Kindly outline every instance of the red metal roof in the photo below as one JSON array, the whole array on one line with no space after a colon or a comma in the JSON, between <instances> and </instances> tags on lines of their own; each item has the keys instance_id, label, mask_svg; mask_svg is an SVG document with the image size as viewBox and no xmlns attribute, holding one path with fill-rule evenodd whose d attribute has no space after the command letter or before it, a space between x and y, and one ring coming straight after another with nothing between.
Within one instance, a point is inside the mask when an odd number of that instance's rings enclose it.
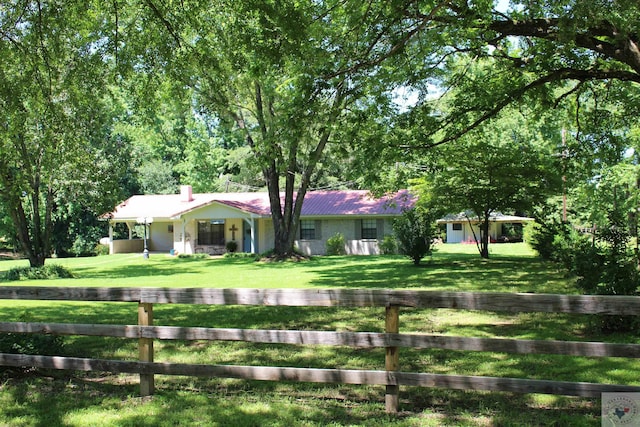
<instances>
[{"instance_id":1,"label":"red metal roof","mask_svg":"<svg viewBox=\"0 0 640 427\"><path fill-rule=\"evenodd\" d=\"M103 216L106 218L119 219L134 219L139 217L174 218L186 213L214 203L218 203L250 213L261 216L270 216L269 198L267 192L254 192L252 193L194 193L190 202L182 201L184 196L180 194L166 195L135 195L118 205L114 211ZM369 191L361 190L346 190L344 191L312 191L307 193L303 206L301 216L331 216L354 215L397 215L406 207L412 206L415 200L405 189L395 194L379 198L372 197Z\"/></svg>"}]
</instances>

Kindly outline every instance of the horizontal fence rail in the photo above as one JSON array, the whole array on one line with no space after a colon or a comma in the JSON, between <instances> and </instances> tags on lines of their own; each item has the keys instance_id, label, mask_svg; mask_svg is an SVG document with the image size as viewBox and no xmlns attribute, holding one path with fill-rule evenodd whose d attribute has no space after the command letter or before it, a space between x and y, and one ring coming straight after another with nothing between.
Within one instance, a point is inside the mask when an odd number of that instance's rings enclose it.
<instances>
[{"instance_id":1,"label":"horizontal fence rail","mask_svg":"<svg viewBox=\"0 0 640 427\"><path fill-rule=\"evenodd\" d=\"M518 293L415 291L402 291L377 289L256 289L178 288L85 288L16 286L12 287L0 287L0 299L86 301L195 304L222 305L303 306L340 307L384 307L393 306L419 308L439 308L515 312L542 312L588 314L633 315L640 313L640 297L628 296L573 295Z\"/></svg>"},{"instance_id":2,"label":"horizontal fence rail","mask_svg":"<svg viewBox=\"0 0 640 427\"><path fill-rule=\"evenodd\" d=\"M640 358L640 344L626 344L548 340L527 340L496 338L476 338L426 334L412 334L357 332L306 331L290 330L272 330L153 326L88 324L0 322L0 332L9 333L26 333L37 334L99 336L126 338L145 338L167 340L240 341L244 342L278 344L347 346L357 348L373 348L396 347L422 349L433 348L455 350L495 352L522 354L552 354L593 357L609 357Z\"/></svg>"},{"instance_id":3,"label":"horizontal fence rail","mask_svg":"<svg viewBox=\"0 0 640 427\"><path fill-rule=\"evenodd\" d=\"M398 308L402 307L477 310L504 312L541 312L618 315L637 315L640 311L640 297L564 295L521 293L493 293L343 289L251 289L133 288L82 288L10 286L0 288L0 299L27 300L104 302L138 302L139 325L125 325L15 322L0 322L0 333L16 333L118 337L139 339L140 361L125 361L32 355L0 354L0 365L141 374L141 395L154 394L153 374L236 378L257 380L386 385L385 405L388 413L398 410L398 386L442 387L455 389L557 394L590 397L599 397L602 392L640 392L638 386L406 372L400 371L398 349L402 348L463 350L523 354L555 354L576 356L640 358L640 345L615 343L458 337L433 334L399 334ZM385 333L246 329L153 326L153 304L263 305L267 306L368 307L380 307L386 310ZM258 343L304 345L323 345L386 349L385 371L355 370L158 363L153 360L153 340L174 340L240 341Z\"/></svg>"}]
</instances>

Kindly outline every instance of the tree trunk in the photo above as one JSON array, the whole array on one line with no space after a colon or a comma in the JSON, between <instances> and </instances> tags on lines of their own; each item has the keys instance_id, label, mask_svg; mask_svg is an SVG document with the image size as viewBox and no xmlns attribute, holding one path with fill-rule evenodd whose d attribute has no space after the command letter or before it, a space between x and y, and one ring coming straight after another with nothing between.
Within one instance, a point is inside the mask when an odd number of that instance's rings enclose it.
<instances>
[{"instance_id":1,"label":"tree trunk","mask_svg":"<svg viewBox=\"0 0 640 427\"><path fill-rule=\"evenodd\" d=\"M28 221L21 201L18 200L8 207L14 225L16 229L17 239L32 268L41 267L45 264L46 255L38 246L33 244L33 239L31 235Z\"/></svg>"},{"instance_id":2,"label":"tree trunk","mask_svg":"<svg viewBox=\"0 0 640 427\"><path fill-rule=\"evenodd\" d=\"M291 178L286 180L284 196L284 201L281 197L279 185L279 175L274 163L271 167L267 168L263 171L267 185L271 209L271 215L274 228L274 255L278 258L285 258L294 255L294 245L299 224L299 219L303 201L307 191L308 183L303 180L299 187L297 192L294 193L294 174L290 173Z\"/></svg>"},{"instance_id":3,"label":"tree trunk","mask_svg":"<svg viewBox=\"0 0 640 427\"><path fill-rule=\"evenodd\" d=\"M3 199L15 228L17 239L32 268L43 266L49 252L50 244L50 232L52 224L52 214L53 194L50 190L46 196L44 202L44 209L45 211L44 220L41 218L39 194L34 194L31 198L31 203L27 205L28 213L25 209L24 201L22 197L15 194L7 194Z\"/></svg>"},{"instance_id":4,"label":"tree trunk","mask_svg":"<svg viewBox=\"0 0 640 427\"><path fill-rule=\"evenodd\" d=\"M485 259L489 259L489 253L488 249L489 241L489 225L490 227L489 219L490 213L485 213L483 221L480 225L481 229L480 230L480 256Z\"/></svg>"},{"instance_id":5,"label":"tree trunk","mask_svg":"<svg viewBox=\"0 0 640 427\"><path fill-rule=\"evenodd\" d=\"M296 239L303 202L313 174L331 135L332 129L343 107L342 105L346 95L342 84L338 85L327 122L329 123L318 130L318 143L305 157L300 154L300 140L293 139L287 144L277 140L270 129L269 123L273 121L274 115L272 101L264 98L260 82L254 81L254 92L255 117L259 125L256 133L259 137L260 144L256 144L252 131L248 129L241 113L232 113L232 117L240 129L244 131L249 145L258 159L262 161L262 170L268 191L274 231L274 255L279 258L285 258L294 255L294 244ZM284 181L284 197L282 198L280 192L281 173ZM300 177L299 185L296 189L296 176Z\"/></svg>"}]
</instances>

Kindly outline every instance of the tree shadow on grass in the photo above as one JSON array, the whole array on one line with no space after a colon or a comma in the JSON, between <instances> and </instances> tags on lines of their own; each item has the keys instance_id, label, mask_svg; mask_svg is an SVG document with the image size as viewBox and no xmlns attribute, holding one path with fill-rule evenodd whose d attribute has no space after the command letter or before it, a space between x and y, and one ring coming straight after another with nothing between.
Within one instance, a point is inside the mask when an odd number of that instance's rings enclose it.
<instances>
[{"instance_id":1,"label":"tree shadow on grass","mask_svg":"<svg viewBox=\"0 0 640 427\"><path fill-rule=\"evenodd\" d=\"M2 420L11 426L15 420L35 426L78 425L84 422L93 425L143 426L220 425L224 426L297 425L322 426L328 424L362 426L455 425L479 426L484 425L518 426L537 425L595 425L599 408L599 401L558 397L542 406L530 395L521 395L405 387L401 388L400 414L388 415L384 410L384 387L375 387L205 379L186 379L178 377L158 377L156 395L140 399L135 382L112 384L108 378L101 379L54 375L56 376L8 381L0 392L3 397Z\"/></svg>"},{"instance_id":2,"label":"tree shadow on grass","mask_svg":"<svg viewBox=\"0 0 640 427\"><path fill-rule=\"evenodd\" d=\"M568 291L566 277L551 265L538 259L500 256L494 259L484 260L476 256L461 256L457 253L456 256L435 256L431 259L423 262L420 266L414 266L408 261L403 263L398 257L387 258L375 257L356 263L338 263L335 268L317 269L317 278L311 281L311 285L319 287L342 287L398 289L435 289L442 290L511 292L516 291L561 293Z\"/></svg>"},{"instance_id":3,"label":"tree shadow on grass","mask_svg":"<svg viewBox=\"0 0 640 427\"><path fill-rule=\"evenodd\" d=\"M127 265L110 268L103 268L99 270L88 267L73 268L73 272L76 277L92 279L98 278L115 279L141 277L168 276L181 274L198 273L201 269L193 268L187 268L184 266L152 264L153 265Z\"/></svg>"},{"instance_id":4,"label":"tree shadow on grass","mask_svg":"<svg viewBox=\"0 0 640 427\"><path fill-rule=\"evenodd\" d=\"M315 386L311 392L304 384L298 389L281 383L195 379L158 376L156 394L147 398L136 397L139 393L136 376L124 383L116 377L93 378L58 372L40 374L6 379L0 393L2 403L0 419L10 425L19 420L25 425L42 426L83 425L154 426L201 425L246 426L273 425L297 425L304 422L320 426L331 420L350 425L370 425L369 420L384 416L380 403L371 404L360 395L332 398L314 397L315 392L322 391L323 385ZM368 410L352 411L355 404L372 407Z\"/></svg>"},{"instance_id":5,"label":"tree shadow on grass","mask_svg":"<svg viewBox=\"0 0 640 427\"><path fill-rule=\"evenodd\" d=\"M541 426L591 426L600 425L600 403L598 399L587 399L559 396L549 396L542 400L546 403L540 403L534 395L499 392L490 392L436 389L408 387L401 391L402 400L415 412L423 411L434 416L440 416L443 421L442 425L492 425L508 427Z\"/></svg>"}]
</instances>

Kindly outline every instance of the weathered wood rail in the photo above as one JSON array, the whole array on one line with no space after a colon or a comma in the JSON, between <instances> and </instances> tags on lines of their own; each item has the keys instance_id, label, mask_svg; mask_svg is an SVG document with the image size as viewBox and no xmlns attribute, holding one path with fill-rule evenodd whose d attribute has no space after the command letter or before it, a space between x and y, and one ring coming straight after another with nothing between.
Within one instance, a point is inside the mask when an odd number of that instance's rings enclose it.
<instances>
[{"instance_id":1,"label":"weathered wood rail","mask_svg":"<svg viewBox=\"0 0 640 427\"><path fill-rule=\"evenodd\" d=\"M385 405L388 412L395 412L398 408L399 387L403 385L459 389L571 395L598 398L602 392L640 392L640 386L601 384L594 383L403 372L400 368L399 349L405 347L421 349L434 348L456 350L569 355L575 356L640 358L640 345L615 343L479 338L400 333L399 313L401 307L424 308L441 308L506 312L539 312L620 315L638 315L640 311L640 297L624 296L596 296L513 293L487 293L345 289L232 289L146 288L74 288L9 286L0 288L0 299L27 300L119 302L138 302L138 325L111 325L48 323L0 322L0 333L31 333L119 337L138 339L140 361L128 361L32 355L0 354L0 366L22 366L89 371L102 371L140 374L141 395L154 394L154 374L236 378L257 380L386 385ZM153 304L187 304L349 307L380 307L386 310L385 333L238 329L153 326ZM153 341L158 340L217 340L300 345L328 345L386 349L385 371L251 366L202 365L154 362Z\"/></svg>"}]
</instances>

